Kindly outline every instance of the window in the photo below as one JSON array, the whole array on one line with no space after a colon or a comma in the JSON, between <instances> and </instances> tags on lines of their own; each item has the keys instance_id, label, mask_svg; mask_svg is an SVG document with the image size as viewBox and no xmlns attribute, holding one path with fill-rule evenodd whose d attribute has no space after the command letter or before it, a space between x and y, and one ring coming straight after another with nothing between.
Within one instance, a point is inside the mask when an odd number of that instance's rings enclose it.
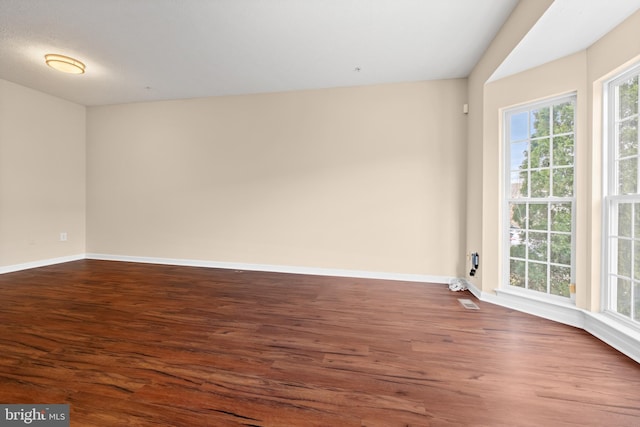
<instances>
[{"instance_id":1,"label":"window","mask_svg":"<svg viewBox=\"0 0 640 427\"><path fill-rule=\"evenodd\" d=\"M607 309L635 322L640 322L640 196L638 175L639 171L638 112L639 99L638 86L640 67L636 67L608 83L606 90L605 104L606 140L607 151L605 168L607 172L605 203L605 231L607 238L605 263L607 298L605 298Z\"/></svg>"},{"instance_id":2,"label":"window","mask_svg":"<svg viewBox=\"0 0 640 427\"><path fill-rule=\"evenodd\" d=\"M561 297L570 297L570 286L574 277L574 208L575 204L574 175L575 133L575 112L576 96L572 95L509 110L504 113L504 133L506 168L504 216L507 220L505 226L505 283L509 286Z\"/></svg>"}]
</instances>

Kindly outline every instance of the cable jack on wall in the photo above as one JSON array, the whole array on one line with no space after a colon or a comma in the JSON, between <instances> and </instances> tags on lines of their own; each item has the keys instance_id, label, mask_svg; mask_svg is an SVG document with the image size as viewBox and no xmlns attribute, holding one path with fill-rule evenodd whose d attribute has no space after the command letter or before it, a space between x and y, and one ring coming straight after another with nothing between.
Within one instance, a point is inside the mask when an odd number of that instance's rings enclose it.
<instances>
[{"instance_id":1,"label":"cable jack on wall","mask_svg":"<svg viewBox=\"0 0 640 427\"><path fill-rule=\"evenodd\" d=\"M479 267L479 254L476 252L474 252L470 254L471 262L471 268L470 273L469 271L470 276L475 276L476 272Z\"/></svg>"}]
</instances>

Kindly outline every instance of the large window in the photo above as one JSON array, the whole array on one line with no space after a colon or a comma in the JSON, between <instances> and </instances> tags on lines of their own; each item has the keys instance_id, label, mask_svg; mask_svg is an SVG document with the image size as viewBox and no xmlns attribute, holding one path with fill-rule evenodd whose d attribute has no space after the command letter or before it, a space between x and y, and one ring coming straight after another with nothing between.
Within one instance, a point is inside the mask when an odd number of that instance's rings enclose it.
<instances>
[{"instance_id":1,"label":"large window","mask_svg":"<svg viewBox=\"0 0 640 427\"><path fill-rule=\"evenodd\" d=\"M509 286L561 297L570 297L570 288L574 275L574 219L575 193L574 184L575 126L575 108L576 98L572 95L505 111L504 117L504 132L506 168L504 217L508 219L505 228L505 281Z\"/></svg>"},{"instance_id":2,"label":"large window","mask_svg":"<svg viewBox=\"0 0 640 427\"><path fill-rule=\"evenodd\" d=\"M606 157L607 181L605 199L605 228L607 237L606 248L606 270L607 309L636 322L640 322L640 215L639 166L638 113L639 97L638 86L640 67L636 67L608 83L606 101L607 147L608 151Z\"/></svg>"}]
</instances>

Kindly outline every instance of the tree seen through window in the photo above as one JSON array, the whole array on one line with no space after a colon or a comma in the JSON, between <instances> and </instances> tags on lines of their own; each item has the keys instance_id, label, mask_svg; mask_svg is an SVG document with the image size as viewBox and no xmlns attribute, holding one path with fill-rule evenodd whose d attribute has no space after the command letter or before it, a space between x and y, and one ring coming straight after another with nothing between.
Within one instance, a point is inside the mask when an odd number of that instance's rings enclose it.
<instances>
[{"instance_id":1,"label":"tree seen through window","mask_svg":"<svg viewBox=\"0 0 640 427\"><path fill-rule=\"evenodd\" d=\"M552 102L507 112L509 167L510 182L507 195L509 222L509 266L508 285L569 298L569 285L572 280L572 225L574 201L575 108L575 96Z\"/></svg>"}]
</instances>

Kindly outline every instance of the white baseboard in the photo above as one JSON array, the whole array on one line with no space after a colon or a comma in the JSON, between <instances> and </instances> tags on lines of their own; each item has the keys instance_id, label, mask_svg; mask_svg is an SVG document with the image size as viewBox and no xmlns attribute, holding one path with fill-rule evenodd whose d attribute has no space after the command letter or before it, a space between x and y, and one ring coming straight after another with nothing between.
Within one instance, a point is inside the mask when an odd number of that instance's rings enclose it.
<instances>
[{"instance_id":1,"label":"white baseboard","mask_svg":"<svg viewBox=\"0 0 640 427\"><path fill-rule=\"evenodd\" d=\"M77 254L73 255L48 259L29 262L0 267L0 274L9 273L24 270L41 267L63 263L85 259L85 254Z\"/></svg>"},{"instance_id":2,"label":"white baseboard","mask_svg":"<svg viewBox=\"0 0 640 427\"><path fill-rule=\"evenodd\" d=\"M559 301L543 298L538 298L534 295L525 295L518 292L496 289L496 300L503 305L513 309L572 326L584 329L584 310L578 308L572 303L568 301Z\"/></svg>"},{"instance_id":3,"label":"white baseboard","mask_svg":"<svg viewBox=\"0 0 640 427\"><path fill-rule=\"evenodd\" d=\"M621 324L605 314L584 311L584 330L636 361L640 364L640 332Z\"/></svg>"},{"instance_id":4,"label":"white baseboard","mask_svg":"<svg viewBox=\"0 0 640 427\"><path fill-rule=\"evenodd\" d=\"M89 259L134 262L144 263L174 265L199 267L216 268L250 271L261 271L294 274L302 274L324 276L360 278L429 283L448 284L454 277L443 276L367 271L355 270L292 266L264 264L255 264L182 259L128 256L106 254L88 253L85 258Z\"/></svg>"},{"instance_id":5,"label":"white baseboard","mask_svg":"<svg viewBox=\"0 0 640 427\"><path fill-rule=\"evenodd\" d=\"M571 303L566 303L534 297L506 290L497 290L493 292L485 292L480 290L471 283L466 282L470 292L480 300L498 305L582 329L639 363L640 363L640 333L615 321L607 315L591 312L577 307Z\"/></svg>"}]
</instances>

